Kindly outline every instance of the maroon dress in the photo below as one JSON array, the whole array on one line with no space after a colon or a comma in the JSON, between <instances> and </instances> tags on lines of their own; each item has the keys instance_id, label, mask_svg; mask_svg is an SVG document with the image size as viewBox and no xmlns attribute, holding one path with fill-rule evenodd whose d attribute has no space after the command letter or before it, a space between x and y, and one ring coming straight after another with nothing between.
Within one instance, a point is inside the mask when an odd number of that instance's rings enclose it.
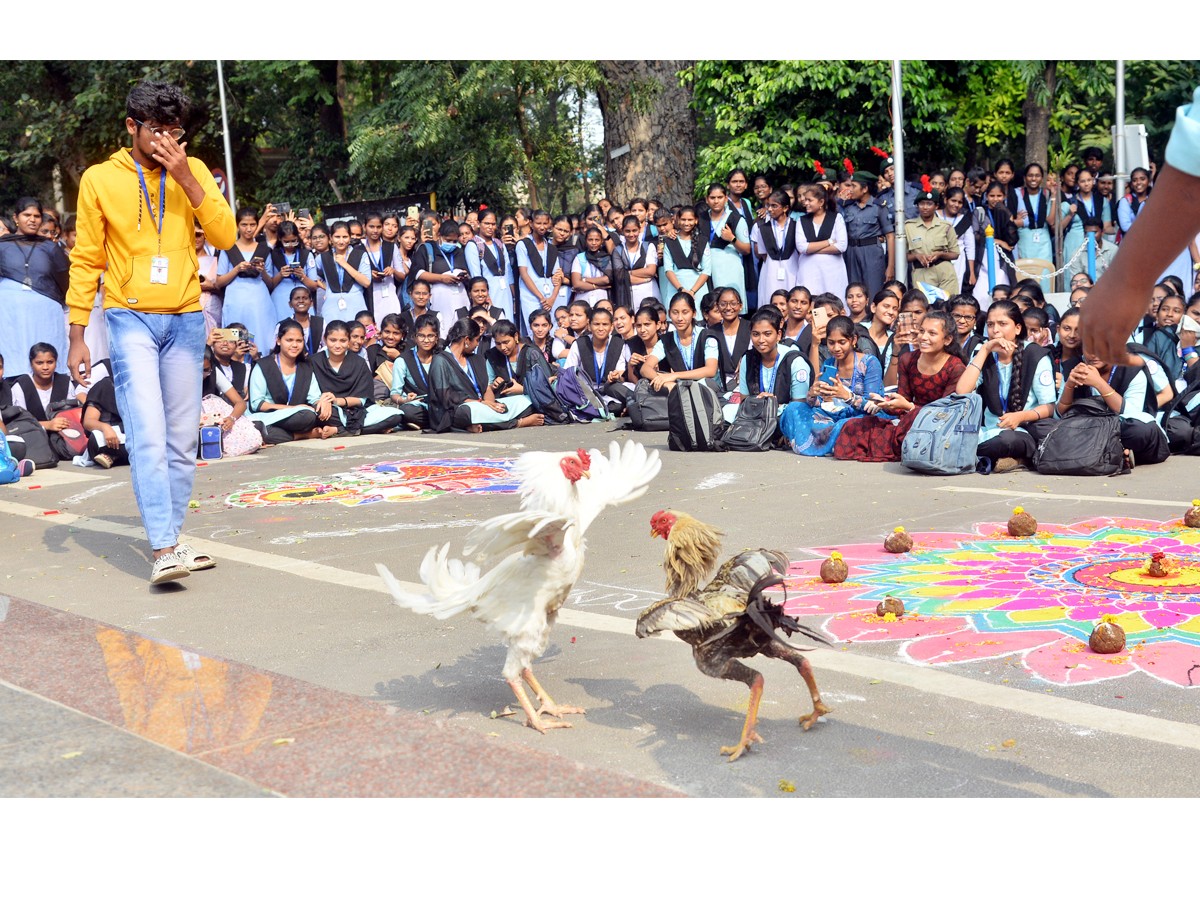
<instances>
[{"instance_id":1,"label":"maroon dress","mask_svg":"<svg viewBox=\"0 0 1200 900\"><path fill-rule=\"evenodd\" d=\"M914 403L914 408L895 420L887 420L873 416L863 416L850 419L843 427L835 443L833 455L836 459L876 462L900 461L902 443L919 410L923 405L953 393L965 368L964 363L956 356L950 355L940 371L929 377L921 373L916 365L921 354L914 352L905 355L898 364L898 393Z\"/></svg>"}]
</instances>

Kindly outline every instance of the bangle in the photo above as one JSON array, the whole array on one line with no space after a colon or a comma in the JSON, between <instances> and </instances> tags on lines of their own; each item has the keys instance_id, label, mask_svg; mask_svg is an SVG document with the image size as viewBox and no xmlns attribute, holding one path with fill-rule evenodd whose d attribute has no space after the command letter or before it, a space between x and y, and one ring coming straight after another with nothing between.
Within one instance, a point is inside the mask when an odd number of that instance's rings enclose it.
<instances>
[{"instance_id":1,"label":"bangle","mask_svg":"<svg viewBox=\"0 0 1200 900\"><path fill-rule=\"evenodd\" d=\"M973 360L967 363L967 368L974 367L978 369L982 368L976 363Z\"/></svg>"},{"instance_id":2,"label":"bangle","mask_svg":"<svg viewBox=\"0 0 1200 900\"><path fill-rule=\"evenodd\" d=\"M1115 390L1111 390L1106 393L1101 393L1101 398L1106 398L1113 395L1117 393Z\"/></svg>"}]
</instances>

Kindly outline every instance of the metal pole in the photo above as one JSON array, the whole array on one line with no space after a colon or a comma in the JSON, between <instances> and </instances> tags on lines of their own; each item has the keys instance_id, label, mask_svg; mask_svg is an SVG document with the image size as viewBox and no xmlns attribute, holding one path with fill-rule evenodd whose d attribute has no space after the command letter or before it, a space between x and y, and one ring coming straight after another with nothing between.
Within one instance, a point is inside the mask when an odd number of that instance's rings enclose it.
<instances>
[{"instance_id":1,"label":"metal pole","mask_svg":"<svg viewBox=\"0 0 1200 900\"><path fill-rule=\"evenodd\" d=\"M892 61L892 118L894 173L895 235L894 239L895 257L894 268L896 277L907 284L907 245L904 226L905 220L905 174L903 153L902 120L902 98L901 63L898 59Z\"/></svg>"},{"instance_id":2,"label":"metal pole","mask_svg":"<svg viewBox=\"0 0 1200 900\"><path fill-rule=\"evenodd\" d=\"M237 208L233 163L225 94L222 62L219 58L216 62L217 67L219 94L223 132L223 137L225 161L225 168L229 191L229 196L233 209Z\"/></svg>"},{"instance_id":3,"label":"metal pole","mask_svg":"<svg viewBox=\"0 0 1200 900\"><path fill-rule=\"evenodd\" d=\"M1115 181L1113 201L1115 205L1123 197L1127 176L1125 154L1125 102L1124 79L1124 61L1119 58L1116 62L1116 97L1115 118L1116 134L1114 138L1114 151Z\"/></svg>"}]
</instances>

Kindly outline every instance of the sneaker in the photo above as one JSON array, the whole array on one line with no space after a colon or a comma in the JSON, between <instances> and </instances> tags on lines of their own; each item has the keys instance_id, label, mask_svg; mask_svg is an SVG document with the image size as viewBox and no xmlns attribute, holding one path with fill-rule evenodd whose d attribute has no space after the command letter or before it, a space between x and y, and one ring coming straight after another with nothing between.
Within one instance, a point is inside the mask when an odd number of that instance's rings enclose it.
<instances>
[{"instance_id":1,"label":"sneaker","mask_svg":"<svg viewBox=\"0 0 1200 900\"><path fill-rule=\"evenodd\" d=\"M190 573L187 567L173 551L157 558L153 564L150 583L156 585L187 577Z\"/></svg>"},{"instance_id":2,"label":"sneaker","mask_svg":"<svg viewBox=\"0 0 1200 900\"><path fill-rule=\"evenodd\" d=\"M993 463L991 458L982 456L977 457L976 472L981 475L990 475L993 469Z\"/></svg>"},{"instance_id":3,"label":"sneaker","mask_svg":"<svg viewBox=\"0 0 1200 900\"><path fill-rule=\"evenodd\" d=\"M112 457L106 453L100 453L93 457L93 461L99 466L105 469L111 469L114 463Z\"/></svg>"},{"instance_id":4,"label":"sneaker","mask_svg":"<svg viewBox=\"0 0 1200 900\"><path fill-rule=\"evenodd\" d=\"M19 476L23 478L31 476L36 469L36 465L32 459L23 459L17 462L17 469Z\"/></svg>"},{"instance_id":5,"label":"sneaker","mask_svg":"<svg viewBox=\"0 0 1200 900\"><path fill-rule=\"evenodd\" d=\"M997 459L992 470L994 474L1002 474L1025 468L1023 463L1020 459L1009 457L1005 457Z\"/></svg>"}]
</instances>

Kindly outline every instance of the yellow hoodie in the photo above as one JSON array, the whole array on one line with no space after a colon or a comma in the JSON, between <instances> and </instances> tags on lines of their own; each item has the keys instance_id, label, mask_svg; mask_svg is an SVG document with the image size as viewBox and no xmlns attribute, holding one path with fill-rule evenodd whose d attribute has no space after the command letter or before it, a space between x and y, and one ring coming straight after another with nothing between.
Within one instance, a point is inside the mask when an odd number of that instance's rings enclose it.
<instances>
[{"instance_id":1,"label":"yellow hoodie","mask_svg":"<svg viewBox=\"0 0 1200 900\"><path fill-rule=\"evenodd\" d=\"M209 242L218 249L229 249L236 241L236 224L232 210L203 163L193 158L187 159L192 173L206 194L199 208L193 208L184 190L168 175L160 254L169 260L167 284L150 284L151 259L160 253L157 227L161 169L143 169L154 209L146 210L146 203L130 148L117 150L106 162L88 167L81 180L77 209L76 244L71 254L70 284L66 300L71 324L88 325L101 274L106 272L104 308L153 313L179 313L199 311L201 292L192 219L200 221Z\"/></svg>"}]
</instances>

